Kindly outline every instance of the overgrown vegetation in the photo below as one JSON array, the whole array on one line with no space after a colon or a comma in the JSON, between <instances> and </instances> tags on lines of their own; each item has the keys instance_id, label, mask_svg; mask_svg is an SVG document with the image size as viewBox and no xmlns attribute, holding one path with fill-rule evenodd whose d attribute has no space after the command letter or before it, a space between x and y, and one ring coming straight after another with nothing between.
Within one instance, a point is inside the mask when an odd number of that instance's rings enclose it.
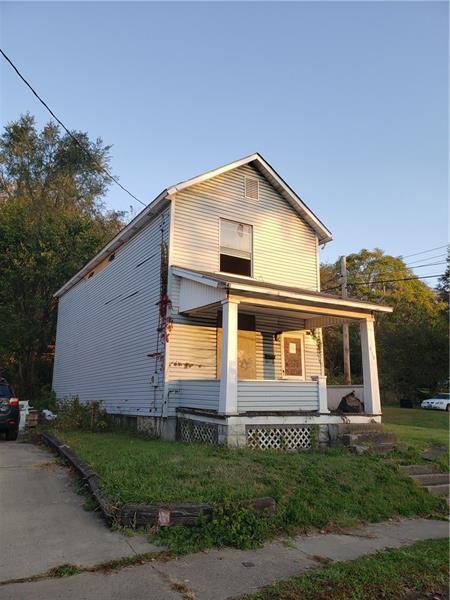
<instances>
[{"instance_id":1,"label":"overgrown vegetation","mask_svg":"<svg viewBox=\"0 0 450 600\"><path fill-rule=\"evenodd\" d=\"M54 429L60 432L70 430L76 430L96 432L105 431L108 429L109 425L108 415L99 401L81 403L77 396L67 397L60 401L54 400L54 409L57 416L55 420L46 423L46 428Z\"/></svg>"},{"instance_id":2,"label":"overgrown vegetation","mask_svg":"<svg viewBox=\"0 0 450 600\"><path fill-rule=\"evenodd\" d=\"M149 440L128 434L112 433L93 434L80 431L69 431L59 434L86 462L91 464L101 478L103 490L115 502L167 503L188 501L209 503L215 507L215 519L190 528L174 527L157 532L156 539L169 546L171 552L182 553L212 546L232 545L241 548L257 545L277 533L316 528L330 529L351 526L361 521L380 521L394 516L445 514L446 502L431 495L400 474L395 466L372 456L356 456L344 450L332 449L323 452L293 453L275 451L233 450L204 445ZM244 500L271 495L277 502L277 512L269 517L257 516L242 504Z\"/></svg>"},{"instance_id":3,"label":"overgrown vegetation","mask_svg":"<svg viewBox=\"0 0 450 600\"><path fill-rule=\"evenodd\" d=\"M448 562L449 544L448 539L422 541L400 549L385 550L374 555L351 561L339 562L312 571L304 575L280 582L253 595L247 595L240 600L329 600L373 600L383 598L423 598L425 593L430 594L442 593L443 598L448 592L448 579L449 575Z\"/></svg>"},{"instance_id":4,"label":"overgrown vegetation","mask_svg":"<svg viewBox=\"0 0 450 600\"><path fill-rule=\"evenodd\" d=\"M349 295L360 299L391 305L395 311L391 314L380 314L376 316L376 333L381 391L385 401L396 402L403 398L419 400L420 390L428 394L444 388L448 383L449 341L448 322L448 275L442 277L437 292L423 282L414 278L414 273L401 258L387 255L379 248L372 251L364 249L347 257ZM342 327L328 327L323 330L324 339L325 365L329 383L342 383ZM350 325L350 344L352 371L352 379L355 384L362 382L361 350L358 325ZM323 264L321 268L322 289L335 294L340 293L339 261L333 264Z\"/></svg>"},{"instance_id":5,"label":"overgrown vegetation","mask_svg":"<svg viewBox=\"0 0 450 600\"><path fill-rule=\"evenodd\" d=\"M85 132L75 132L77 137L90 153L90 157L66 134L62 135L59 128L51 122L39 131L32 116L26 115L6 126L0 138L0 271L1 275L0 298L0 371L13 385L22 399L32 400L36 408L48 408L48 387L50 383L55 339L56 305L53 293L88 261L123 226L121 213L105 211L101 201L109 184L101 169L109 164L109 147L103 145L101 140L91 141Z\"/></svg>"},{"instance_id":6,"label":"overgrown vegetation","mask_svg":"<svg viewBox=\"0 0 450 600\"><path fill-rule=\"evenodd\" d=\"M151 540L167 547L174 554L181 555L204 550L211 547L233 547L241 549L247 549L259 546L265 541L277 533L277 525L276 520L257 514L248 507L240 506L238 502L226 499L221 504L215 504L214 517L211 521L201 520L196 526L186 527L181 525L159 529L151 536Z\"/></svg>"}]
</instances>

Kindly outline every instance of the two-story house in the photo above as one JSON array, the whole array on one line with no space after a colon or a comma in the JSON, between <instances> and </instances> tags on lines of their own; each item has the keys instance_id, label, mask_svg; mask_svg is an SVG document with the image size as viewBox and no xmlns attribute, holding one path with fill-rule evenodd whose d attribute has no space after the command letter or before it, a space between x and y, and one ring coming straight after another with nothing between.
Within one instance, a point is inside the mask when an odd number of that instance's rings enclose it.
<instances>
[{"instance_id":1,"label":"two-story house","mask_svg":"<svg viewBox=\"0 0 450 600\"><path fill-rule=\"evenodd\" d=\"M59 304L53 386L58 398L76 395L83 401L100 400L108 412L167 439L199 440L232 445L309 447L312 425L319 425L325 437L329 426L347 420L359 423L381 421L381 415L374 332L374 312L391 312L391 308L320 292L319 247L332 240L332 234L260 154L254 154L166 189L56 293ZM321 328L345 322L359 322L363 362L364 386L326 386ZM353 388L364 403L364 414L342 416L333 411L341 397Z\"/></svg>"}]
</instances>

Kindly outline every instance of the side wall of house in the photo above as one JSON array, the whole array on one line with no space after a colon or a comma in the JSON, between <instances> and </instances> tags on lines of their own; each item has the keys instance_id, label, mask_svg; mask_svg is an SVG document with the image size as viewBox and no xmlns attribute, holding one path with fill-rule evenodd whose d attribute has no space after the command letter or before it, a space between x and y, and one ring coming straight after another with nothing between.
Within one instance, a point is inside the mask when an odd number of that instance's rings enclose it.
<instances>
[{"instance_id":1,"label":"side wall of house","mask_svg":"<svg viewBox=\"0 0 450 600\"><path fill-rule=\"evenodd\" d=\"M157 416L161 414L164 380L164 368L156 358L148 356L162 350L158 335L158 323L160 288L161 242L168 242L170 207L167 207L131 239L102 270L77 284L59 299L57 334L53 381L53 387L59 399L76 394L83 402L100 400L109 413L140 416Z\"/></svg>"}]
</instances>

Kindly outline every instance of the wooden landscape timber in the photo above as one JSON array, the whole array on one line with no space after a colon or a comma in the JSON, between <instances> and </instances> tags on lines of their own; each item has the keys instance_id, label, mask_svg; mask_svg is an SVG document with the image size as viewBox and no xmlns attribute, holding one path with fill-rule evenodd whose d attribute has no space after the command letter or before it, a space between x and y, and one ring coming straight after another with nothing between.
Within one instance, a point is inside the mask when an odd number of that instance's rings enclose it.
<instances>
[{"instance_id":1,"label":"wooden landscape timber","mask_svg":"<svg viewBox=\"0 0 450 600\"><path fill-rule=\"evenodd\" d=\"M213 518L214 514L213 507L203 503L191 503L187 502L175 504L171 503L152 504L136 503L127 503L120 505L111 501L101 490L99 478L93 469L79 458L69 445L59 440L52 433L45 432L41 434L43 441L53 450L57 452L79 475L89 488L90 492L97 502L104 517L108 524L115 524L126 527L135 528L143 528L157 526L161 527L175 525L195 525L200 517L209 520ZM242 505L259 514L273 513L276 509L276 501L270 497L262 497L247 501Z\"/></svg>"}]
</instances>

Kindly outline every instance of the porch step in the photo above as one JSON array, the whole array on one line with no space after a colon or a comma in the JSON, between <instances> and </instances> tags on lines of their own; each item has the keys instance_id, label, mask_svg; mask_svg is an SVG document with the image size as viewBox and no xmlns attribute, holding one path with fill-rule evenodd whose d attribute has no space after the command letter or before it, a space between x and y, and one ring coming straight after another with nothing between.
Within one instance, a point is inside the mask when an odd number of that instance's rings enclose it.
<instances>
[{"instance_id":1,"label":"porch step","mask_svg":"<svg viewBox=\"0 0 450 600\"><path fill-rule=\"evenodd\" d=\"M358 454L370 453L371 454L385 455L393 451L397 448L397 444L394 442L390 442L384 443L378 442L380 443L368 444L354 444L349 446L349 449Z\"/></svg>"},{"instance_id":2,"label":"porch step","mask_svg":"<svg viewBox=\"0 0 450 600\"><path fill-rule=\"evenodd\" d=\"M354 434L370 432L384 432L384 427L382 423L372 422L374 423L345 423L337 424L338 435L341 436L345 434Z\"/></svg>"},{"instance_id":3,"label":"porch step","mask_svg":"<svg viewBox=\"0 0 450 600\"><path fill-rule=\"evenodd\" d=\"M432 473L428 474L413 475L413 479L421 486L436 486L444 484L449 484L450 482L449 477L449 473Z\"/></svg>"},{"instance_id":4,"label":"porch step","mask_svg":"<svg viewBox=\"0 0 450 600\"><path fill-rule=\"evenodd\" d=\"M373 446L383 444L395 444L397 440L395 434L381 431L365 431L367 432L351 433L342 434L342 443L347 446L360 445L368 445Z\"/></svg>"},{"instance_id":5,"label":"porch step","mask_svg":"<svg viewBox=\"0 0 450 600\"><path fill-rule=\"evenodd\" d=\"M426 486L422 486L426 489L431 493L438 496L444 496L448 498L450 495L450 486L447 482L447 484L434 485Z\"/></svg>"},{"instance_id":6,"label":"porch step","mask_svg":"<svg viewBox=\"0 0 450 600\"><path fill-rule=\"evenodd\" d=\"M450 497L450 473L441 471L438 465L434 464L419 464L415 465L400 466L399 469L406 475L412 477L417 484L427 490L431 493L438 496L445 496L448 500Z\"/></svg>"},{"instance_id":7,"label":"porch step","mask_svg":"<svg viewBox=\"0 0 450 600\"><path fill-rule=\"evenodd\" d=\"M402 472L407 475L413 476L418 475L423 475L437 473L441 473L440 469L439 469L438 465L434 464L419 464L415 465L404 465L399 467Z\"/></svg>"},{"instance_id":8,"label":"porch step","mask_svg":"<svg viewBox=\"0 0 450 600\"><path fill-rule=\"evenodd\" d=\"M397 448L397 445L395 441L393 442L389 442L377 443L370 446L370 449L371 453L376 454L383 454L381 455L387 454L393 451Z\"/></svg>"}]
</instances>

